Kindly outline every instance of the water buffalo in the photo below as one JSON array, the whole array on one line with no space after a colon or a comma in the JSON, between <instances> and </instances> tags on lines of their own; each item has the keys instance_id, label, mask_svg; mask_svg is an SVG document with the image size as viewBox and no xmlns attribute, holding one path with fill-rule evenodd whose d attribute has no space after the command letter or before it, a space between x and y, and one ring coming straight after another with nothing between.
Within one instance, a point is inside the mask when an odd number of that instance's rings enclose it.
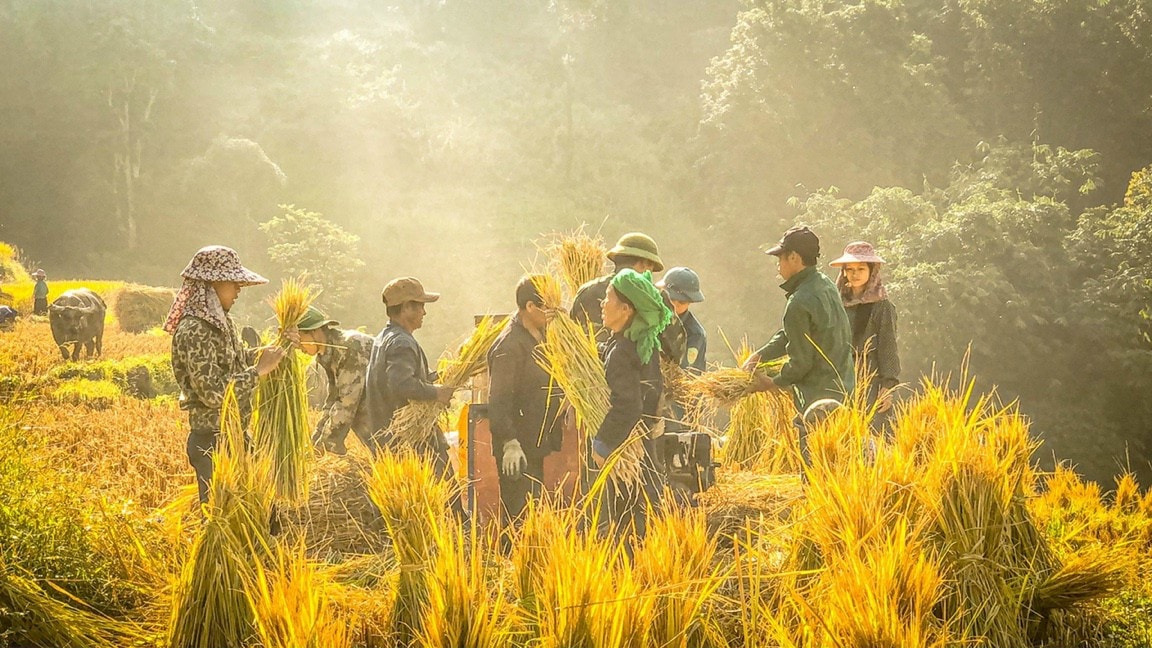
<instances>
[{"instance_id":1,"label":"water buffalo","mask_svg":"<svg viewBox=\"0 0 1152 648\"><path fill-rule=\"evenodd\" d=\"M103 300L94 292L85 287L64 292L52 302L49 308L49 320L53 336L65 360L69 359L67 345L74 344L70 358L74 361L79 359L81 345L85 347L88 358L101 354L106 306Z\"/></svg>"}]
</instances>

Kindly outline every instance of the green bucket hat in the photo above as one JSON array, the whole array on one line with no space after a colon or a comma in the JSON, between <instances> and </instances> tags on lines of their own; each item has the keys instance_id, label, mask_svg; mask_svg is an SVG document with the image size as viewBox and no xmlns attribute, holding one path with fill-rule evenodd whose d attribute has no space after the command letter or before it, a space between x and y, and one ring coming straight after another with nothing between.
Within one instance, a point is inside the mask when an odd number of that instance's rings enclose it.
<instances>
[{"instance_id":1,"label":"green bucket hat","mask_svg":"<svg viewBox=\"0 0 1152 648\"><path fill-rule=\"evenodd\" d=\"M660 257L657 245L651 237L639 232L632 232L624 235L619 239L614 247L608 251L606 255L609 259L614 259L618 255L625 255L644 259L652 262L656 265L655 272L663 271L664 265Z\"/></svg>"},{"instance_id":2,"label":"green bucket hat","mask_svg":"<svg viewBox=\"0 0 1152 648\"><path fill-rule=\"evenodd\" d=\"M297 329L301 331L311 331L322 328L326 326L336 326L340 323L334 320L328 319L327 315L314 306L309 308L297 324Z\"/></svg>"}]
</instances>

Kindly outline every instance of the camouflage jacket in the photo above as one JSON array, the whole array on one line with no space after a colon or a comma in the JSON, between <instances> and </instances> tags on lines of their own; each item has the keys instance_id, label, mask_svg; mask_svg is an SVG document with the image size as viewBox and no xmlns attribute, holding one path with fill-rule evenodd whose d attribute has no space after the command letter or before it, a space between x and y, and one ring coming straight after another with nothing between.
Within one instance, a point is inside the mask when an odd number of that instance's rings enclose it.
<instances>
[{"instance_id":1,"label":"camouflage jacket","mask_svg":"<svg viewBox=\"0 0 1152 648\"><path fill-rule=\"evenodd\" d=\"M317 356L317 363L323 368L328 379L328 393L317 432L322 437L326 435L342 438L350 428L359 432L370 433L366 427L365 414L361 409L361 403L364 392L365 379L374 341L372 337L355 330L328 330L328 346L323 348Z\"/></svg>"},{"instance_id":2,"label":"camouflage jacket","mask_svg":"<svg viewBox=\"0 0 1152 648\"><path fill-rule=\"evenodd\" d=\"M223 331L197 316L184 316L178 325L172 339L172 366L175 379L180 389L179 406L188 412L191 429L218 431L221 407L228 384L233 381L243 421L247 424L251 409L251 399L257 383L257 373L253 365L254 353L243 346L234 323L228 318L228 331Z\"/></svg>"}]
</instances>

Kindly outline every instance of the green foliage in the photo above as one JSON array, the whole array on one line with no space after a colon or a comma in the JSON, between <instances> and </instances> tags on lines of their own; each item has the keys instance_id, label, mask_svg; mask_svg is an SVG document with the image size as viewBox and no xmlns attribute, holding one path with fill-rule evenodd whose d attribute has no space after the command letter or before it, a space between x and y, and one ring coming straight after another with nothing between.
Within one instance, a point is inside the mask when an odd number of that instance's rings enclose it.
<instances>
[{"instance_id":1,"label":"green foliage","mask_svg":"<svg viewBox=\"0 0 1152 648\"><path fill-rule=\"evenodd\" d=\"M80 363L67 363L54 368L49 372L48 377L63 381L81 380L110 383L117 388L117 394L123 393L139 398L153 398L159 396L172 396L179 393L179 388L175 381L171 365L171 357L167 354L126 357L118 360L104 360Z\"/></svg>"},{"instance_id":2,"label":"green foliage","mask_svg":"<svg viewBox=\"0 0 1152 648\"><path fill-rule=\"evenodd\" d=\"M66 404L83 405L97 409L105 409L114 405L122 395L122 391L116 383L106 380L94 380L81 379L63 383L52 391L51 397L58 402Z\"/></svg>"},{"instance_id":3,"label":"green foliage","mask_svg":"<svg viewBox=\"0 0 1152 648\"><path fill-rule=\"evenodd\" d=\"M295 276L305 275L322 288L325 303L337 306L348 296L357 280L357 274L365 265L358 257L359 237L347 232L338 225L323 218L320 214L290 205L281 205L284 214L261 224L260 228L267 234L271 244L268 250L269 257L284 275Z\"/></svg>"},{"instance_id":4,"label":"green foliage","mask_svg":"<svg viewBox=\"0 0 1152 648\"><path fill-rule=\"evenodd\" d=\"M969 353L973 371L1010 398L1020 397L1023 410L1036 418L1039 430L1058 457L1073 458L1090 477L1106 480L1129 451L1138 461L1132 468L1147 475L1148 440L1131 432L1152 426L1152 411L1141 395L1152 389L1152 358L1144 338L1152 329L1140 313L1152 299L1152 266L1145 251L1152 249L1152 208L1131 202L1115 209L1095 208L1078 219L1068 205L1095 181L1095 155L1090 151L1070 151L1046 146L1018 147L1003 144L982 148L980 160L954 169L951 182L941 190L928 186L921 195L902 188L878 188L859 202L838 197L834 191L817 192L798 202L802 219L822 233L826 254L833 254L847 241L865 239L875 243L889 262L883 271L900 315L900 344L906 379L937 366L957 367Z\"/></svg>"}]
</instances>

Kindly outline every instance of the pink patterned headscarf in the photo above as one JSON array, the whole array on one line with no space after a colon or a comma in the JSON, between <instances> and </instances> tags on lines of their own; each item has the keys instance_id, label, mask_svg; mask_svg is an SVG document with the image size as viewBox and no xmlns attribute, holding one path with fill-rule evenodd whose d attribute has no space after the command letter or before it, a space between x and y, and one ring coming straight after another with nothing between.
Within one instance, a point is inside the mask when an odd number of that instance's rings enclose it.
<instances>
[{"instance_id":1,"label":"pink patterned headscarf","mask_svg":"<svg viewBox=\"0 0 1152 648\"><path fill-rule=\"evenodd\" d=\"M170 310L163 328L167 333L174 333L181 319L188 314L209 322L223 331L229 329L229 320L212 285L213 282L235 282L243 286L257 285L267 283L267 279L243 267L236 252L230 248L222 246L208 246L198 251L183 271L184 282Z\"/></svg>"}]
</instances>

